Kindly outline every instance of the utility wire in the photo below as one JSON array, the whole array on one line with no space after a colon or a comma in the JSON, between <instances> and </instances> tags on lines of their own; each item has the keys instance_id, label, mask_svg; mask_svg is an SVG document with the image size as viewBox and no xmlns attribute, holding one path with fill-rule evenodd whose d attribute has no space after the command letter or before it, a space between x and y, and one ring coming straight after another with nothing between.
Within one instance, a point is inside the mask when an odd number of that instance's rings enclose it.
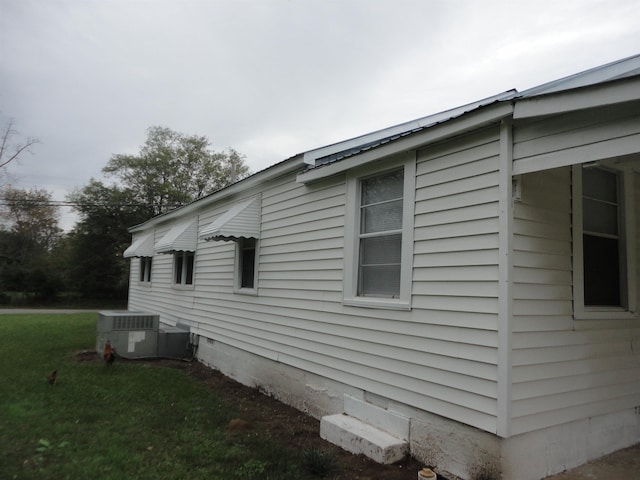
<instances>
[{"instance_id":1,"label":"utility wire","mask_svg":"<svg viewBox=\"0 0 640 480\"><path fill-rule=\"evenodd\" d=\"M46 207L50 206L65 207L146 207L150 208L156 206L151 204L129 203L95 203L79 202L57 201L53 201L41 202L33 200L27 200L13 201L0 198L0 206L6 206L10 207L17 206L30 206L39 207L37 206ZM179 204L177 205L168 205L169 208L176 208L183 205Z\"/></svg>"}]
</instances>

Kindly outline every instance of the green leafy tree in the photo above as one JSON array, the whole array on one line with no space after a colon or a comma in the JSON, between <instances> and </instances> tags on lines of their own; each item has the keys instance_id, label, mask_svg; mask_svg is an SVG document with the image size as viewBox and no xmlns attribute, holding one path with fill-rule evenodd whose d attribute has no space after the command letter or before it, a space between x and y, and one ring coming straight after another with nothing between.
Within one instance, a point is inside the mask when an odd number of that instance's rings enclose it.
<instances>
[{"instance_id":1,"label":"green leafy tree","mask_svg":"<svg viewBox=\"0 0 640 480\"><path fill-rule=\"evenodd\" d=\"M128 227L141 223L152 217L200 198L241 179L249 173L241 154L232 149L222 152L214 152L207 137L182 134L163 127L154 126L148 129L145 143L137 154L114 154L102 171L116 181L112 186L92 179L88 185L67 197L81 217L69 237L68 253L71 259L69 273L70 281L76 291L86 298L126 298L129 270L128 261L121 256L123 252L131 243Z\"/></svg>"},{"instance_id":2,"label":"green leafy tree","mask_svg":"<svg viewBox=\"0 0 640 480\"><path fill-rule=\"evenodd\" d=\"M12 188L5 188L3 196L3 227L0 231L0 282L3 291L17 291L24 292L39 300L52 300L63 287L58 269L51 268L50 254L60 240L62 231L59 227L59 208L53 204L50 192L40 189L24 190Z\"/></svg>"},{"instance_id":3,"label":"green leafy tree","mask_svg":"<svg viewBox=\"0 0 640 480\"><path fill-rule=\"evenodd\" d=\"M136 202L152 207L153 214L160 214L195 200L248 176L249 171L244 162L244 156L233 149L221 152L212 151L209 140L205 136L187 135L163 127L155 126L148 129L146 141L137 155L123 154L114 154L102 171L106 174L116 177L121 185L137 193Z\"/></svg>"},{"instance_id":4,"label":"green leafy tree","mask_svg":"<svg viewBox=\"0 0 640 480\"><path fill-rule=\"evenodd\" d=\"M74 203L79 219L73 231L69 235L65 253L69 259L67 271L68 282L79 296L92 299L113 298L126 298L128 273L128 263L121 255L130 243L131 237L128 231L128 227L146 220L153 212L149 206L139 204L134 191L122 187L105 185L101 182L92 179L89 184L69 195L68 200Z\"/></svg>"}]
</instances>

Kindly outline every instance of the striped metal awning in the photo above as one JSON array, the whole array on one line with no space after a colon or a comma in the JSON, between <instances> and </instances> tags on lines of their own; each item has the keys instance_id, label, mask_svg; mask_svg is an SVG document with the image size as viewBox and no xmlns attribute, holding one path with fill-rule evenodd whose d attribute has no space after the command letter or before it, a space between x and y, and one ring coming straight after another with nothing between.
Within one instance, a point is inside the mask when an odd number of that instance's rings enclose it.
<instances>
[{"instance_id":1,"label":"striped metal awning","mask_svg":"<svg viewBox=\"0 0 640 480\"><path fill-rule=\"evenodd\" d=\"M201 232L200 238L206 240L234 240L240 238L260 238L260 225L261 201L260 197L255 197L246 201L234 205L225 213L218 218Z\"/></svg>"},{"instance_id":2,"label":"striped metal awning","mask_svg":"<svg viewBox=\"0 0 640 480\"><path fill-rule=\"evenodd\" d=\"M138 235L129 247L124 251L123 255L125 258L136 257L152 257L154 253L154 236L153 232L151 232L146 234Z\"/></svg>"},{"instance_id":3,"label":"striped metal awning","mask_svg":"<svg viewBox=\"0 0 640 480\"><path fill-rule=\"evenodd\" d=\"M197 243L197 234L198 218L194 218L175 224L154 246L155 253L169 253L179 251L195 252Z\"/></svg>"}]
</instances>

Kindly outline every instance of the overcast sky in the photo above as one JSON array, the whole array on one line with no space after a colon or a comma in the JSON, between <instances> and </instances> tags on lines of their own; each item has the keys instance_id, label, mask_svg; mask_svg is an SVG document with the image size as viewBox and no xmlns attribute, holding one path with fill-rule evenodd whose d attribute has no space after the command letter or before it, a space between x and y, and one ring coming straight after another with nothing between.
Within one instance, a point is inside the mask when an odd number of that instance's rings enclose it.
<instances>
[{"instance_id":1,"label":"overcast sky","mask_svg":"<svg viewBox=\"0 0 640 480\"><path fill-rule=\"evenodd\" d=\"M58 201L75 188L85 186L91 177L104 179L100 171L114 153L136 153L145 140L147 127L161 125L186 134L207 135L216 151L232 147L244 154L252 173L304 151L468 103L510 89L524 89L615 60L640 53L640 0L175 0L0 0L0 126L12 117L21 136L36 137L41 141L11 169L20 188L46 188ZM73 223L74 216L64 210L61 223L68 229Z\"/></svg>"}]
</instances>

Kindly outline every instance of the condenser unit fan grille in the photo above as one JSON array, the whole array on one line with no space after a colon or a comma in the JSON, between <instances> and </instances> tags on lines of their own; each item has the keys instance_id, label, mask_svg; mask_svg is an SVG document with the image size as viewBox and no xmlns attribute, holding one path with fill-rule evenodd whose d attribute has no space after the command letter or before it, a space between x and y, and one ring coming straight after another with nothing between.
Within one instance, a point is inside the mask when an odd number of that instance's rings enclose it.
<instances>
[{"instance_id":1,"label":"condenser unit fan grille","mask_svg":"<svg viewBox=\"0 0 640 480\"><path fill-rule=\"evenodd\" d=\"M113 323L112 330L152 330L157 329L157 322L156 318L149 316L123 316L119 317L113 317Z\"/></svg>"}]
</instances>

